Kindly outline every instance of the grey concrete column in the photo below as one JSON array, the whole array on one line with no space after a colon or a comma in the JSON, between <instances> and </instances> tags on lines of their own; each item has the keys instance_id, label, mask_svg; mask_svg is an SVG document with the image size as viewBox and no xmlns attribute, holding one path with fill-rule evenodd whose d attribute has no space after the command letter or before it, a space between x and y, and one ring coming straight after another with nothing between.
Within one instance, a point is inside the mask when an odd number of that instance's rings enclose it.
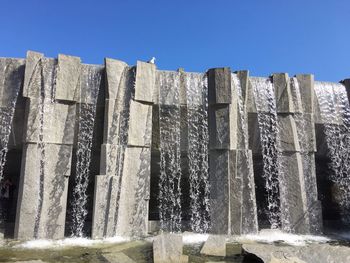
<instances>
[{"instance_id":1,"label":"grey concrete column","mask_svg":"<svg viewBox=\"0 0 350 263\"><path fill-rule=\"evenodd\" d=\"M251 152L248 148L247 140L243 140L244 129L247 129L247 124L242 126L242 119L247 120L240 115L237 88L238 88L232 79L231 71L227 68L221 69L212 69L208 71L209 95L209 133L210 161L211 205L212 232L216 234L241 234L257 231L257 220L254 183ZM243 93L243 114L247 115L245 102L248 90L247 85L248 72L241 72L238 74Z\"/></svg>"},{"instance_id":2,"label":"grey concrete column","mask_svg":"<svg viewBox=\"0 0 350 263\"><path fill-rule=\"evenodd\" d=\"M100 174L96 178L92 234L93 238L111 237L116 235L131 236L142 236L147 234L148 229L148 206L150 182L150 161L151 155L150 151L152 132L152 106L154 98L155 74L155 65L138 61L135 74L135 68L130 68L123 62L111 59L105 60L107 86L106 91L105 125L104 130L104 143L101 149L101 161Z\"/></svg>"},{"instance_id":3,"label":"grey concrete column","mask_svg":"<svg viewBox=\"0 0 350 263\"><path fill-rule=\"evenodd\" d=\"M55 239L64 237L64 231L66 211L68 180L70 173L74 133L76 106L73 98L79 84L80 72L80 59L75 57L59 55L58 60L45 58L42 54L29 51L27 55L23 94L27 98L26 107L26 117L21 172L15 229L15 237L21 239L42 238Z\"/></svg>"},{"instance_id":4,"label":"grey concrete column","mask_svg":"<svg viewBox=\"0 0 350 263\"><path fill-rule=\"evenodd\" d=\"M340 82L346 87L346 89L349 102L350 100L350 77L349 79L345 79Z\"/></svg>"},{"instance_id":5,"label":"grey concrete column","mask_svg":"<svg viewBox=\"0 0 350 263\"><path fill-rule=\"evenodd\" d=\"M291 84L288 74L282 73L272 75L275 90L280 144L280 157L282 166L279 180L282 229L293 232L300 233L310 233L312 226L312 218L310 215L310 206L312 206L315 192L317 196L317 190L310 193L311 187L316 187L315 173L314 168L309 165L313 161L314 142L314 133L312 109L313 105L313 91L310 86L305 83L311 83L311 78L307 76L303 75L297 78L300 87L300 91L296 90L297 86ZM302 129L308 129L308 131L302 131Z\"/></svg>"}]
</instances>

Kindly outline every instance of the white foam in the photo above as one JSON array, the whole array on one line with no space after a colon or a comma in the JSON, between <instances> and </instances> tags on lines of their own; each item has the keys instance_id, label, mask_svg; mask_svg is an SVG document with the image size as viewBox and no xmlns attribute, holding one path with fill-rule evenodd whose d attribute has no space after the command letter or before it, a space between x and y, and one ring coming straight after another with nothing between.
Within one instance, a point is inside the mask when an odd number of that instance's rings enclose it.
<instances>
[{"instance_id":1,"label":"white foam","mask_svg":"<svg viewBox=\"0 0 350 263\"><path fill-rule=\"evenodd\" d=\"M183 232L183 243L188 244L198 243L205 242L208 238L209 235L207 234L201 234L189 232L185 232L184 234Z\"/></svg>"},{"instance_id":2,"label":"white foam","mask_svg":"<svg viewBox=\"0 0 350 263\"><path fill-rule=\"evenodd\" d=\"M299 235L287 233L283 232L279 230L262 230L257 234L249 234L235 237L234 239L239 242L243 243L251 241L266 243L271 243L279 241L290 245L299 246L303 246L309 243L324 243L330 241L330 239L326 237L322 236L306 235Z\"/></svg>"},{"instance_id":3,"label":"white foam","mask_svg":"<svg viewBox=\"0 0 350 263\"><path fill-rule=\"evenodd\" d=\"M131 240L131 238L125 237L116 236L116 237L107 238L98 240L97 238L96 240L85 238L67 238L60 240L52 240L40 239L28 241L18 244L14 246L15 248L30 249L57 249L71 247L86 247L98 245L103 244L110 244L126 242Z\"/></svg>"}]
</instances>

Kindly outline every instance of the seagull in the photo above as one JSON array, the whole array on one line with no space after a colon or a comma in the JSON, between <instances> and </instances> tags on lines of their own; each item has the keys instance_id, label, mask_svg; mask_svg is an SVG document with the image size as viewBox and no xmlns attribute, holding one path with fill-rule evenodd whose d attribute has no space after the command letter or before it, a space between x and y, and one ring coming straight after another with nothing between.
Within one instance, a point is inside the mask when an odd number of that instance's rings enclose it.
<instances>
[{"instance_id":1,"label":"seagull","mask_svg":"<svg viewBox=\"0 0 350 263\"><path fill-rule=\"evenodd\" d=\"M153 57L148 61L147 62L147 63L154 64L155 64L155 62L156 58L154 57Z\"/></svg>"}]
</instances>

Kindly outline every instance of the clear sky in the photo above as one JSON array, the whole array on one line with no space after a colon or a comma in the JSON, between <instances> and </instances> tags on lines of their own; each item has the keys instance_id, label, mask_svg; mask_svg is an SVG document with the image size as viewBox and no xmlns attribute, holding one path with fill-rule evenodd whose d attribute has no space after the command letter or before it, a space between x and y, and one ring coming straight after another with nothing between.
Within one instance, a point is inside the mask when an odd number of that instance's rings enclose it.
<instances>
[{"instance_id":1,"label":"clear sky","mask_svg":"<svg viewBox=\"0 0 350 263\"><path fill-rule=\"evenodd\" d=\"M94 0L0 0L0 57L24 57L28 49L42 52L49 57L57 57L58 53L80 56L84 63L102 64L104 57L120 59L132 65L138 60L147 60L155 55L158 68L172 70L182 67L187 71L202 71L214 67L229 66L233 70L248 69L253 76L267 76L274 72L287 72L291 75L298 73L313 73L318 80L338 81L345 78L350 78L350 0L190 0Z\"/></svg>"}]
</instances>

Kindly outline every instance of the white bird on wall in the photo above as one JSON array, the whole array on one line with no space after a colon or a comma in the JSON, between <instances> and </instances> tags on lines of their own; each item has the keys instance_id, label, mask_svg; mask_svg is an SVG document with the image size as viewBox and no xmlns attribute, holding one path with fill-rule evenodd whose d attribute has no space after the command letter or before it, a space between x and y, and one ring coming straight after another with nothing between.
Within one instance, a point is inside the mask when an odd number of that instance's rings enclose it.
<instances>
[{"instance_id":1,"label":"white bird on wall","mask_svg":"<svg viewBox=\"0 0 350 263\"><path fill-rule=\"evenodd\" d=\"M156 58L154 57L153 57L148 61L147 62L147 63L154 64L155 64L155 62Z\"/></svg>"}]
</instances>

